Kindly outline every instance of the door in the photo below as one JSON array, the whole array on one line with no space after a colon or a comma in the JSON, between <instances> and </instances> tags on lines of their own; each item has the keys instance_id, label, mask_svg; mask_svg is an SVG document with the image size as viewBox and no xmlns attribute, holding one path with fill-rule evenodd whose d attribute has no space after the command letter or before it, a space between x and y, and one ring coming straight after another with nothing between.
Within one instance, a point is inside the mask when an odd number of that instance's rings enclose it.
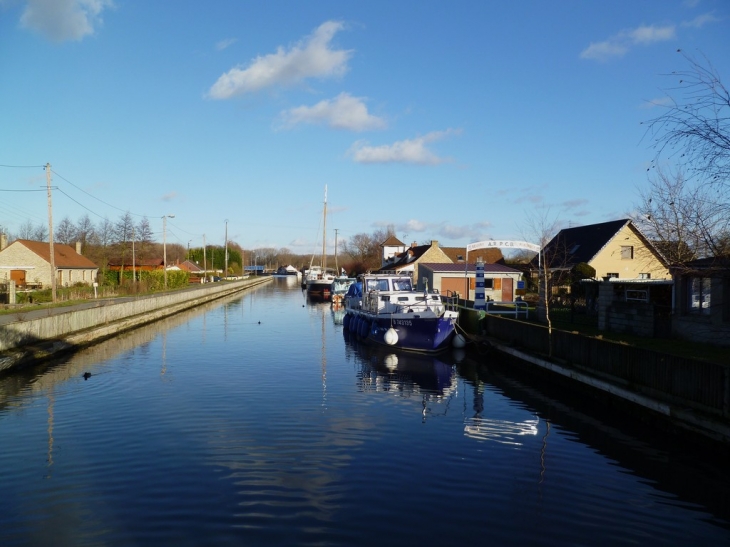
<instances>
[{"instance_id":1,"label":"door","mask_svg":"<svg viewBox=\"0 0 730 547\"><path fill-rule=\"evenodd\" d=\"M26 270L10 270L10 279L15 282L16 286L25 286L26 282Z\"/></svg>"},{"instance_id":2,"label":"door","mask_svg":"<svg viewBox=\"0 0 730 547\"><path fill-rule=\"evenodd\" d=\"M501 298L503 302L509 302L513 301L513 278L502 278L502 293Z\"/></svg>"}]
</instances>

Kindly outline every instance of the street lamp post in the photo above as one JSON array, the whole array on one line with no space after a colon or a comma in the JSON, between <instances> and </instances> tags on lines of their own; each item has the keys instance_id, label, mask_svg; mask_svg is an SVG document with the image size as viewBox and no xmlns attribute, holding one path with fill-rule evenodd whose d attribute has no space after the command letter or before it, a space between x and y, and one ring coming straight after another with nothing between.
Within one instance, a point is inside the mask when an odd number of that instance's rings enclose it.
<instances>
[{"instance_id":1,"label":"street lamp post","mask_svg":"<svg viewBox=\"0 0 730 547\"><path fill-rule=\"evenodd\" d=\"M228 241L227 237L228 225L228 219L226 219L225 222L225 240L224 263L225 261L224 270L224 277L227 278L228 274Z\"/></svg>"},{"instance_id":2,"label":"street lamp post","mask_svg":"<svg viewBox=\"0 0 730 547\"><path fill-rule=\"evenodd\" d=\"M166 218L175 218L175 215L165 215L162 217L163 221L163 257L164 279L164 289L167 290L167 269L166 246Z\"/></svg>"}]
</instances>

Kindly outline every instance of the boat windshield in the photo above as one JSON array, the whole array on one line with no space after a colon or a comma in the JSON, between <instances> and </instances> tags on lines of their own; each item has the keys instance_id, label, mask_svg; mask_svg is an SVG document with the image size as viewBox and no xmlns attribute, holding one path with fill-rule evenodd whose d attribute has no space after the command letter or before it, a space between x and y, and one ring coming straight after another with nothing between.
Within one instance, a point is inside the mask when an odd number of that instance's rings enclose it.
<instances>
[{"instance_id":1,"label":"boat windshield","mask_svg":"<svg viewBox=\"0 0 730 547\"><path fill-rule=\"evenodd\" d=\"M394 279L393 282L393 291L411 291L412 287L411 280L409 279Z\"/></svg>"}]
</instances>

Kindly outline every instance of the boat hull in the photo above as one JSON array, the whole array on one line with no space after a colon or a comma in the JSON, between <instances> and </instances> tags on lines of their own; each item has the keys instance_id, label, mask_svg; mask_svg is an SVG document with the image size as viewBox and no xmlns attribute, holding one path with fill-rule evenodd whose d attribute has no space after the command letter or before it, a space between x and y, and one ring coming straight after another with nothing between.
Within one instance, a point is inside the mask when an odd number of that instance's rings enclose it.
<instances>
[{"instance_id":1,"label":"boat hull","mask_svg":"<svg viewBox=\"0 0 730 547\"><path fill-rule=\"evenodd\" d=\"M435 352L443 350L449 347L455 331L456 315L452 314L445 314L439 317L398 317L405 314L389 315L376 315L363 312L353 314L350 320L358 319L358 326L357 331L360 336L370 342L390 347L409 351L424 352ZM397 340L393 344L386 334L392 327L397 334ZM367 327L363 328L362 323L367 323Z\"/></svg>"},{"instance_id":2,"label":"boat hull","mask_svg":"<svg viewBox=\"0 0 730 547\"><path fill-rule=\"evenodd\" d=\"M307 295L313 298L317 298L327 300L331 298L331 281L324 281L326 280L318 281L307 281L306 287Z\"/></svg>"}]
</instances>

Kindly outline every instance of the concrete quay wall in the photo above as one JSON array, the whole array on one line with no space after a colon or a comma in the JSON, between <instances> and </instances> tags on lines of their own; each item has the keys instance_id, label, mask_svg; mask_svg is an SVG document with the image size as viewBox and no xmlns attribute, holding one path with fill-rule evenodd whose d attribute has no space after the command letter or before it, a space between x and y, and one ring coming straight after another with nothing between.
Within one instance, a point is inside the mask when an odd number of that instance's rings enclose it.
<instances>
[{"instance_id":1,"label":"concrete quay wall","mask_svg":"<svg viewBox=\"0 0 730 547\"><path fill-rule=\"evenodd\" d=\"M22 313L17 314L18 320L0 326L0 372L51 357L61 352L78 348L179 312L244 290L271 281L271 277L266 276L211 284L175 292L142 297L130 300L98 302L96 306L60 312L58 308L49 310L53 315L24 320Z\"/></svg>"}]
</instances>

